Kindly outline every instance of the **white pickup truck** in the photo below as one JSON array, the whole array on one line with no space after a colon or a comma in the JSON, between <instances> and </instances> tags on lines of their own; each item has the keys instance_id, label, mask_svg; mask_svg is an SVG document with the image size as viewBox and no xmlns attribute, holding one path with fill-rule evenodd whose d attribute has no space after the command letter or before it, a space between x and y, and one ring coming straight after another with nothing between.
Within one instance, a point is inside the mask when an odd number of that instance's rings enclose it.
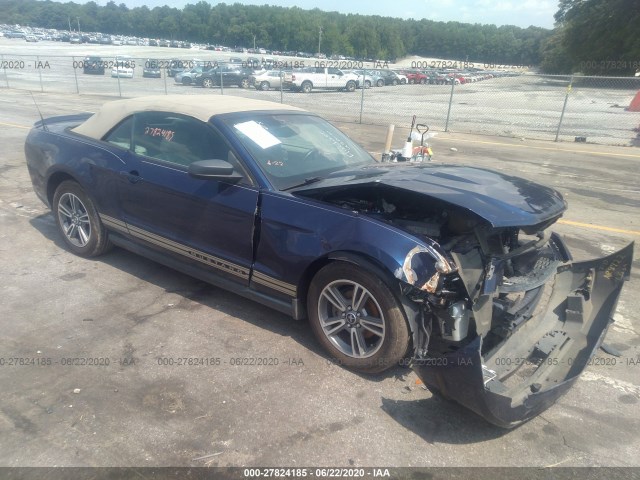
<instances>
[{"instance_id":1,"label":"white pickup truck","mask_svg":"<svg viewBox=\"0 0 640 480\"><path fill-rule=\"evenodd\" d=\"M314 89L333 89L344 90L352 92L357 88L358 78L357 74L346 73L337 68L327 67L307 67L302 69L294 71L292 76L291 89L308 93Z\"/></svg>"}]
</instances>

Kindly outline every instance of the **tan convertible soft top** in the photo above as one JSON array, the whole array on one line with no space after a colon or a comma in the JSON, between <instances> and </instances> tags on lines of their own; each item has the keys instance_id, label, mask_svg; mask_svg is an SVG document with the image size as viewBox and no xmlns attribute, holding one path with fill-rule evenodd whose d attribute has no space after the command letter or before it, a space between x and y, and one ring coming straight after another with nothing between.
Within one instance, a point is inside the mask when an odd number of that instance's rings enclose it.
<instances>
[{"instance_id":1,"label":"tan convertible soft top","mask_svg":"<svg viewBox=\"0 0 640 480\"><path fill-rule=\"evenodd\" d=\"M232 96L194 95L158 95L113 101L105 104L93 115L82 124L73 129L74 132L91 138L100 139L122 120L132 114L145 111L156 111L177 113L191 116L206 122L214 115L237 112L267 110L280 110L305 111L299 108L278 103Z\"/></svg>"}]
</instances>

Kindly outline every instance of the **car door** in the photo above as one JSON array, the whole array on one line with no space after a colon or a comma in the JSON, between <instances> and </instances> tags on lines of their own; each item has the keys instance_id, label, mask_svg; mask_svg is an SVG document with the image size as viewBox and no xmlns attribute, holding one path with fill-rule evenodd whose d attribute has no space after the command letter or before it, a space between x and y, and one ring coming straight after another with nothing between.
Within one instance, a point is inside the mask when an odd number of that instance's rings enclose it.
<instances>
[{"instance_id":1,"label":"car door","mask_svg":"<svg viewBox=\"0 0 640 480\"><path fill-rule=\"evenodd\" d=\"M123 171L119 195L121 212L130 234L139 241L174 254L184 260L233 281L247 286L252 262L254 223L258 201L258 190L224 138L211 125L187 116L164 112L142 112L133 116L132 146L127 170ZM187 171L191 162L207 159L221 159L229 161L243 178L238 182L210 179L204 180L191 177Z\"/></svg>"},{"instance_id":2,"label":"car door","mask_svg":"<svg viewBox=\"0 0 640 480\"><path fill-rule=\"evenodd\" d=\"M223 85L226 86L231 85L235 85L239 82L240 76L240 70L238 67L229 65L224 65L222 68Z\"/></svg>"},{"instance_id":3,"label":"car door","mask_svg":"<svg viewBox=\"0 0 640 480\"><path fill-rule=\"evenodd\" d=\"M342 71L336 68L330 67L327 70L327 88L336 88L343 87L345 83L343 77L344 75Z\"/></svg>"},{"instance_id":4,"label":"car door","mask_svg":"<svg viewBox=\"0 0 640 480\"><path fill-rule=\"evenodd\" d=\"M312 82L314 87L319 88L326 88L327 82L326 68L322 67L317 67L310 69L310 78Z\"/></svg>"}]
</instances>

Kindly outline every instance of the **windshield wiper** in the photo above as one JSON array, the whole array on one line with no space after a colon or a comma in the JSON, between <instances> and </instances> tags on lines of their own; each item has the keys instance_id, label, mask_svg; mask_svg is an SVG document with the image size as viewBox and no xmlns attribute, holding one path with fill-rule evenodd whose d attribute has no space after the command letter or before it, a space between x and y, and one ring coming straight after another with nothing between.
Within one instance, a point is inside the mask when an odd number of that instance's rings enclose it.
<instances>
[{"instance_id":1,"label":"windshield wiper","mask_svg":"<svg viewBox=\"0 0 640 480\"><path fill-rule=\"evenodd\" d=\"M304 186L323 180L326 177L317 176L313 177L307 178L301 183L282 189L282 191L287 191Z\"/></svg>"}]
</instances>

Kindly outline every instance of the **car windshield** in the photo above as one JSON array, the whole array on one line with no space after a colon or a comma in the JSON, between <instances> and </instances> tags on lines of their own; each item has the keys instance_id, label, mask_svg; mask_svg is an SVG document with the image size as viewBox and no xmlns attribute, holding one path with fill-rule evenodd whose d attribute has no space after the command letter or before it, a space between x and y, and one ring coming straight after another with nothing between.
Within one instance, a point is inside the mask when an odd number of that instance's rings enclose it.
<instances>
[{"instance_id":1,"label":"car windshield","mask_svg":"<svg viewBox=\"0 0 640 480\"><path fill-rule=\"evenodd\" d=\"M375 163L373 157L327 121L317 116L300 114L260 114L248 118L226 120L227 124L251 154L256 162L268 177L273 185L280 190L286 190L309 182L310 179L316 180L335 172L351 167Z\"/></svg>"}]
</instances>

